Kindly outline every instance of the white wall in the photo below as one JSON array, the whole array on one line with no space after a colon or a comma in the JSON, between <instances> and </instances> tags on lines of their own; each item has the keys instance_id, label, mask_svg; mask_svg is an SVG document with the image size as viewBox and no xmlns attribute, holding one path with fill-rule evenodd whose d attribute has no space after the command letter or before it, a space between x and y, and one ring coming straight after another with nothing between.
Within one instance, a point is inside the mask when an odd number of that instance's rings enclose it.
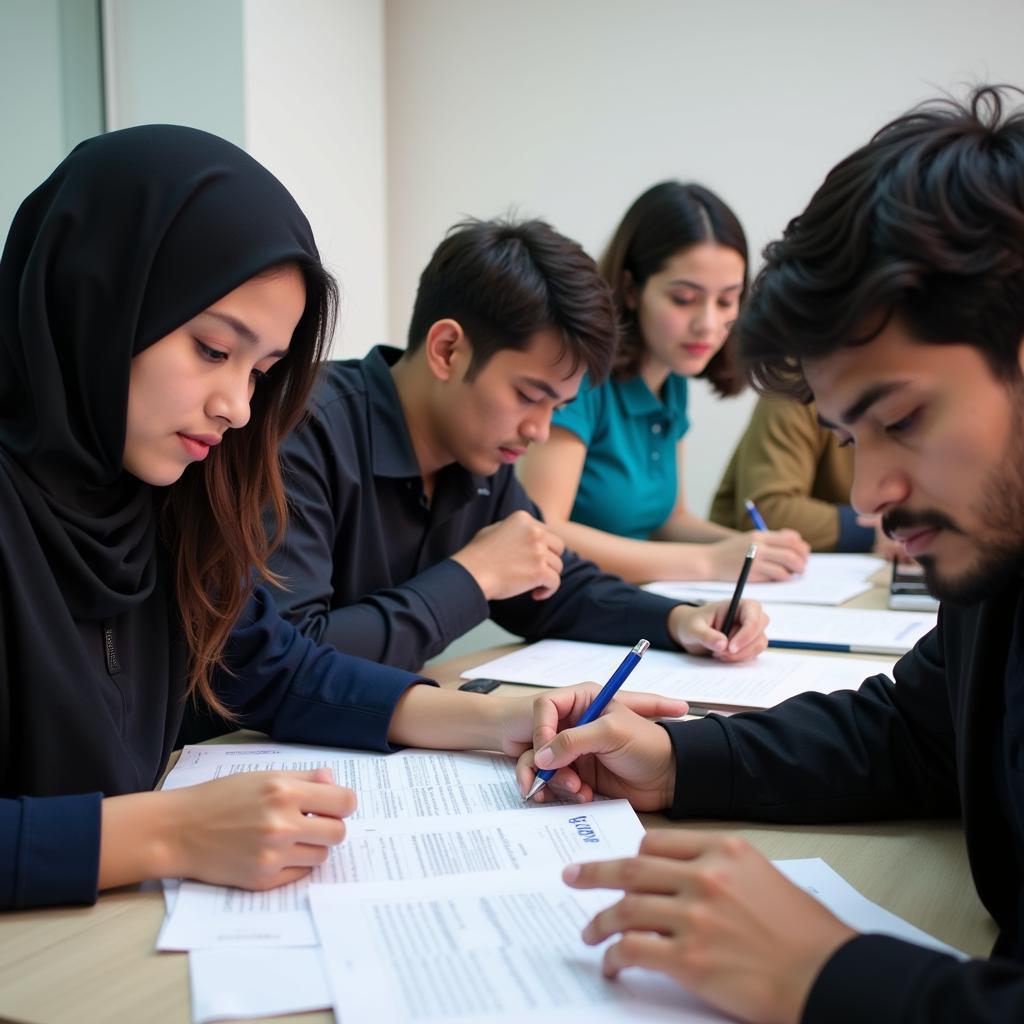
<instances>
[{"instance_id":1,"label":"white wall","mask_svg":"<svg viewBox=\"0 0 1024 1024\"><path fill-rule=\"evenodd\" d=\"M244 99L242 65L241 0L103 0L108 130L149 123L185 124L217 134L239 145L244 145Z\"/></svg>"},{"instance_id":2,"label":"white wall","mask_svg":"<svg viewBox=\"0 0 1024 1024\"><path fill-rule=\"evenodd\" d=\"M9 224L22 200L39 185L76 143L103 130L99 75L98 21L95 10L77 0L0 0L0 97L0 137L5 141L0 162L0 248L6 236Z\"/></svg>"},{"instance_id":3,"label":"white wall","mask_svg":"<svg viewBox=\"0 0 1024 1024\"><path fill-rule=\"evenodd\" d=\"M358 356L385 337L387 301L385 125L382 0L304 0L282 4L279 0L243 0L246 148L286 184L309 218L326 264L338 276L342 291L342 316L334 347L333 357Z\"/></svg>"},{"instance_id":4,"label":"white wall","mask_svg":"<svg viewBox=\"0 0 1024 1024\"><path fill-rule=\"evenodd\" d=\"M668 176L701 181L719 192L740 214L755 254L802 208L831 165L902 109L938 91L975 79L1023 82L1024 5L1017 0L863 0L855 4L839 0L732 0L718 4L685 0L519 0L515 5L499 0L387 0L390 332L403 334L419 272L446 227L463 214L491 216L516 206L521 214L542 215L597 254L632 198L649 185ZM718 403L698 381L694 391L686 486L692 507L703 513L749 412L751 396Z\"/></svg>"}]
</instances>

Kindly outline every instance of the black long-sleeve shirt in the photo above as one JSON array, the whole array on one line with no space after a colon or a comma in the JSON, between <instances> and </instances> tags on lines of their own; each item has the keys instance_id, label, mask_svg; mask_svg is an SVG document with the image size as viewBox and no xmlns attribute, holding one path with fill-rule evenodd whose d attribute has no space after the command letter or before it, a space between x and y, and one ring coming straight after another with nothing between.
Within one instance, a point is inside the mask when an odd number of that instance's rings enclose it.
<instances>
[{"instance_id":1,"label":"black long-sleeve shirt","mask_svg":"<svg viewBox=\"0 0 1024 1024\"><path fill-rule=\"evenodd\" d=\"M679 769L673 816L788 822L833 822L936 815L962 815L972 872L980 898L1000 928L992 959L965 962L885 936L863 935L848 941L832 956L814 984L802 1017L805 1024L943 1024L989 1024L1024 1020L1024 914L1021 897L1024 867L1022 744L1024 737L1021 700L1024 695L1024 583L1016 582L969 609L941 608L938 626L896 665L894 684L884 676L871 677L856 691L800 695L770 711L668 725Z\"/></svg>"},{"instance_id":2,"label":"black long-sleeve shirt","mask_svg":"<svg viewBox=\"0 0 1024 1024\"><path fill-rule=\"evenodd\" d=\"M644 592L567 551L559 589L551 598L537 602L529 594L488 604L474 578L450 557L466 545L479 531L521 509L541 518L508 465L489 477L476 476L454 463L438 473L432 501L428 503L390 368L402 352L379 346L362 360L327 363L307 421L286 441L282 451L290 508L288 533L270 566L285 579L288 591L274 594L282 613L313 639L362 657L413 670L487 617L528 640L550 637L629 644L644 636L657 646L673 648L666 621L675 602Z\"/></svg>"}]
</instances>

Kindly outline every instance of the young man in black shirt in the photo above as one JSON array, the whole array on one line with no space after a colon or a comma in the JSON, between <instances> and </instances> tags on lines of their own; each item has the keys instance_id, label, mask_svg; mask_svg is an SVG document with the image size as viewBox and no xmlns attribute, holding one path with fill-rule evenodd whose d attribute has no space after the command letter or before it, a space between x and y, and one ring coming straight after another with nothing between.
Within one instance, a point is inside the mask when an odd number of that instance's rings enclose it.
<instances>
[{"instance_id":1,"label":"young man in black shirt","mask_svg":"<svg viewBox=\"0 0 1024 1024\"><path fill-rule=\"evenodd\" d=\"M992 959L964 961L884 936L856 935L739 839L691 832L651 833L636 859L568 868L570 884L626 889L625 899L590 922L583 935L595 942L617 934L604 959L609 975L630 964L663 970L741 1020L835 1024L902 1022L973 1024L1024 1020L1024 307L1024 108L1007 114L1008 90L982 88L964 106L948 100L911 111L833 169L806 209L766 251L766 262L738 324L741 350L756 384L765 391L815 398L821 422L855 452L854 507L881 518L883 529L923 564L931 590L943 599L938 626L895 666L895 684L880 674L857 690L798 697L766 712L658 726L619 708L590 725L556 734L562 694L539 703L534 745L519 765L524 789L532 780L534 765L563 768L548 787L587 797L593 790L630 798L639 809L668 809L673 816L803 822L961 815L977 892L1001 930Z\"/></svg>"},{"instance_id":2,"label":"young man in black shirt","mask_svg":"<svg viewBox=\"0 0 1024 1024\"><path fill-rule=\"evenodd\" d=\"M610 366L617 332L612 299L592 260L575 244L542 222L471 221L456 226L439 246L421 277L405 351L379 346L363 359L328 363L307 422L286 441L282 453L290 511L287 535L270 563L289 589L276 595L281 611L309 636L351 654L414 670L487 617L528 640L554 637L632 645L642 636L664 648L678 647L732 661L753 657L764 647L763 615L756 603L744 603L739 631L728 640L717 630L725 615L722 604L696 608L645 592L565 550L517 481L512 466L528 445L545 441L554 409L574 398L584 372L600 381ZM629 494L608 494L608 501L630 501Z\"/></svg>"}]
</instances>

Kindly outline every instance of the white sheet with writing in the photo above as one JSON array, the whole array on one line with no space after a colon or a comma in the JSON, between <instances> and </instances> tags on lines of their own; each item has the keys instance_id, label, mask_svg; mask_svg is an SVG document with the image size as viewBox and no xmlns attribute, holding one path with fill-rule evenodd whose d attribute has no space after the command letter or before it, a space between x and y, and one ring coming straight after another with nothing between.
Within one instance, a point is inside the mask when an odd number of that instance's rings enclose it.
<instances>
[{"instance_id":1,"label":"white sheet with writing","mask_svg":"<svg viewBox=\"0 0 1024 1024\"><path fill-rule=\"evenodd\" d=\"M933 612L914 612L877 609L830 608L781 603L772 605L768 610L770 620L765 632L770 642L783 641L795 644L821 644L845 646L856 652L900 655L908 651L937 625L937 614Z\"/></svg>"},{"instance_id":2,"label":"white sheet with writing","mask_svg":"<svg viewBox=\"0 0 1024 1024\"><path fill-rule=\"evenodd\" d=\"M744 590L744 597L764 603L782 602L818 605L839 605L871 589L873 585L869 578L886 564L884 560L870 555L821 553L810 555L804 573L787 581L766 583L748 583ZM731 598L736 581L678 581L669 580L647 583L643 589L679 600L712 601Z\"/></svg>"},{"instance_id":3,"label":"white sheet with writing","mask_svg":"<svg viewBox=\"0 0 1024 1024\"><path fill-rule=\"evenodd\" d=\"M157 939L159 950L315 945L316 937L307 905L310 885L389 882L471 876L480 872L495 872L510 876L527 872L532 877L557 876L560 867L575 860L627 856L635 853L645 830L628 802L619 800L580 805L533 806L529 808L456 817L430 817L350 821L345 842L332 848L327 861L302 880L263 893L190 881L182 882L173 911Z\"/></svg>"},{"instance_id":4,"label":"white sheet with writing","mask_svg":"<svg viewBox=\"0 0 1024 1024\"><path fill-rule=\"evenodd\" d=\"M729 1020L664 976L641 970L627 970L614 983L602 979L599 967L603 949L586 947L578 935L591 916L620 897L606 891L576 892L555 881L544 882L500 876L478 876L460 883L410 884L400 889L387 886L315 887L310 894L334 1008L338 1020L457 1021L463 1024L509 1020L571 1024L584 1021L705 1022ZM821 860L777 861L776 866L857 930L888 933L956 955L962 955L864 898Z\"/></svg>"},{"instance_id":5,"label":"white sheet with writing","mask_svg":"<svg viewBox=\"0 0 1024 1024\"><path fill-rule=\"evenodd\" d=\"M291 1013L328 1008L332 1003L318 947L298 947L289 949L202 950L189 953L192 993L193 1020L198 1024L214 1020L250 1016ZM819 858L775 861L775 866L857 931L882 933L962 957L960 953L864 897ZM716 1020L703 1006L696 1010L689 1010L704 1015L688 1018ZM673 986L672 999L679 998L679 990ZM685 1021L681 1008L677 1020Z\"/></svg>"},{"instance_id":6,"label":"white sheet with writing","mask_svg":"<svg viewBox=\"0 0 1024 1024\"><path fill-rule=\"evenodd\" d=\"M866 677L882 672L891 675L893 660L821 656L769 651L749 662L728 665L679 652L648 650L622 688L626 691L647 691L687 700L693 704L765 708L807 691L826 693L841 689L856 689ZM560 640L544 640L463 672L465 678L489 677L509 682L553 687L589 680L603 683L622 660L625 647Z\"/></svg>"}]
</instances>

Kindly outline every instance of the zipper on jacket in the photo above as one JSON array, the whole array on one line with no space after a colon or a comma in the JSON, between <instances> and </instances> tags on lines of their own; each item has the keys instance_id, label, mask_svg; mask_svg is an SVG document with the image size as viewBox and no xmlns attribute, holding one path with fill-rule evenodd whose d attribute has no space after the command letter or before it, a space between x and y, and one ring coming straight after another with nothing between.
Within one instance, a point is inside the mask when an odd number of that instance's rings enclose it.
<instances>
[{"instance_id":1,"label":"zipper on jacket","mask_svg":"<svg viewBox=\"0 0 1024 1024\"><path fill-rule=\"evenodd\" d=\"M103 624L103 638L107 673L112 676L119 674L122 670L122 668L117 652L113 622L110 619Z\"/></svg>"}]
</instances>

